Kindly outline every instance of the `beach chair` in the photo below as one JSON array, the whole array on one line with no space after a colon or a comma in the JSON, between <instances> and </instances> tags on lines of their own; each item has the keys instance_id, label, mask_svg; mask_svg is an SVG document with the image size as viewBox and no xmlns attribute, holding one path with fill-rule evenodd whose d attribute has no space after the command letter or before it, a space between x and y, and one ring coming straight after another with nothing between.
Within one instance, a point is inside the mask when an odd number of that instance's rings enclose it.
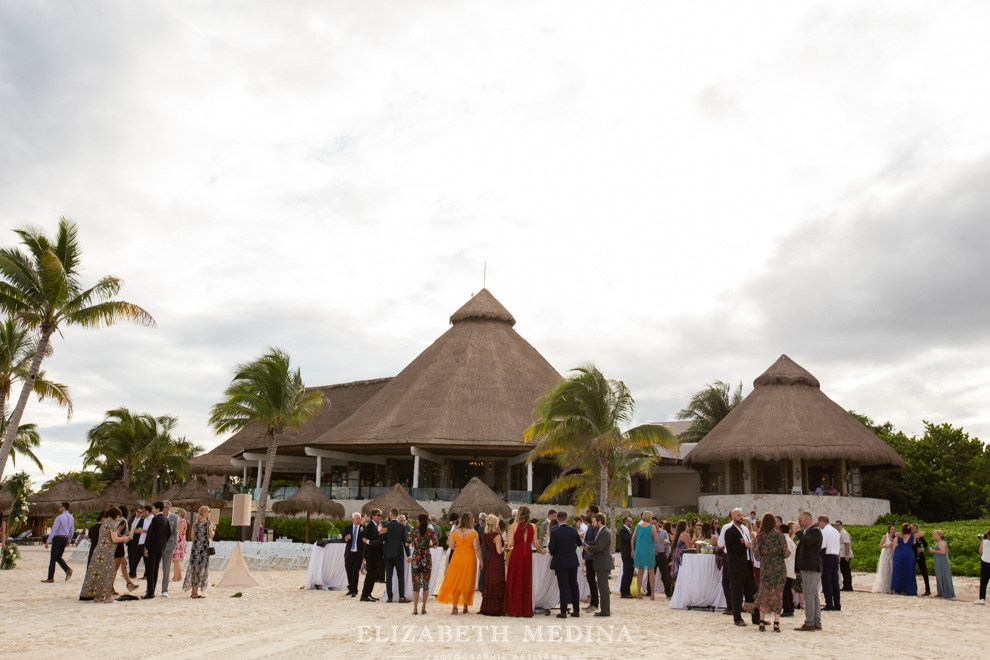
<instances>
[{"instance_id":1,"label":"beach chair","mask_svg":"<svg viewBox=\"0 0 990 660\"><path fill-rule=\"evenodd\" d=\"M72 551L67 560L70 562L87 562L89 555L90 540L87 537L80 545L72 548Z\"/></svg>"},{"instance_id":2,"label":"beach chair","mask_svg":"<svg viewBox=\"0 0 990 660\"><path fill-rule=\"evenodd\" d=\"M18 545L25 545L29 543L29 539L31 535L31 530L27 530L22 532L15 536L9 538L8 541Z\"/></svg>"}]
</instances>

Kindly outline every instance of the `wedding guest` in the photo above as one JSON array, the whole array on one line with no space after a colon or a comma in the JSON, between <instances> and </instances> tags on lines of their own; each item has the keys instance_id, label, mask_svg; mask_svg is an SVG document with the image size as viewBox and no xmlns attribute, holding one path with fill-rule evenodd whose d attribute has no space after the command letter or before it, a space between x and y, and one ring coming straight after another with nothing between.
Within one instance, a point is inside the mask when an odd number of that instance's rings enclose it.
<instances>
[{"instance_id":1,"label":"wedding guest","mask_svg":"<svg viewBox=\"0 0 990 660\"><path fill-rule=\"evenodd\" d=\"M114 554L114 576L119 571L124 578L129 592L138 588L137 584L131 580L128 569L128 560L125 550L130 547L131 538L129 530L128 513L126 505L119 507L121 514L116 523L117 527L117 533L119 537L126 537L128 540L116 544Z\"/></svg>"},{"instance_id":2,"label":"wedding guest","mask_svg":"<svg viewBox=\"0 0 990 660\"><path fill-rule=\"evenodd\" d=\"M143 555L143 548L139 548L139 542L141 535L137 534L137 529L143 522L145 513L143 507L138 506L127 521L127 534L132 538L126 545L128 561L128 574L129 578L137 578L137 568Z\"/></svg>"},{"instance_id":3,"label":"wedding guest","mask_svg":"<svg viewBox=\"0 0 990 660\"><path fill-rule=\"evenodd\" d=\"M532 590L532 556L531 547L535 547L536 551L542 554L547 553L536 536L536 525L530 522L530 510L528 506L522 506L517 511L514 522L507 531L507 549L510 553L508 561L504 605L504 612L506 616L533 617Z\"/></svg>"},{"instance_id":4,"label":"wedding guest","mask_svg":"<svg viewBox=\"0 0 990 660\"><path fill-rule=\"evenodd\" d=\"M98 542L103 521L106 517L105 512L102 511L97 514L96 523L90 526L87 536L88 536L90 542L87 561L87 566L91 561ZM75 544L78 546L81 540Z\"/></svg>"},{"instance_id":5,"label":"wedding guest","mask_svg":"<svg viewBox=\"0 0 990 660\"><path fill-rule=\"evenodd\" d=\"M973 603L978 604L985 605L986 599L987 586L990 581L990 528L980 539L979 551L981 554L981 564L980 583L979 598Z\"/></svg>"},{"instance_id":6,"label":"wedding guest","mask_svg":"<svg viewBox=\"0 0 990 660\"><path fill-rule=\"evenodd\" d=\"M794 613L794 596L793 592L796 575L794 566L796 546L790 535L790 527L786 524L780 524L778 530L786 542L788 551L785 557L785 567L786 579L783 593L782 612L781 617L793 617Z\"/></svg>"},{"instance_id":7,"label":"wedding guest","mask_svg":"<svg viewBox=\"0 0 990 660\"><path fill-rule=\"evenodd\" d=\"M818 519L818 526L821 531L823 540L823 566L822 585L826 604L823 611L841 611L839 580L838 572L840 548L840 533L830 524L828 516L820 515Z\"/></svg>"},{"instance_id":8,"label":"wedding guest","mask_svg":"<svg viewBox=\"0 0 990 660\"><path fill-rule=\"evenodd\" d=\"M142 511L143 515L139 522L135 525L134 532L137 536L137 543L138 561L142 563L144 567L142 579L147 580L148 574L148 563L145 551L145 546L148 532L154 517L153 512L153 507L147 504Z\"/></svg>"},{"instance_id":9,"label":"wedding guest","mask_svg":"<svg viewBox=\"0 0 990 660\"><path fill-rule=\"evenodd\" d=\"M448 546L452 551L444 579L436 598L438 602L453 605L452 614L458 614L458 605L463 605L463 613L468 613L468 608L473 602L477 579L477 568L481 560L481 551L477 532L473 529L473 515L468 511L460 516L456 530L452 531L448 537Z\"/></svg>"},{"instance_id":10,"label":"wedding guest","mask_svg":"<svg viewBox=\"0 0 990 660\"><path fill-rule=\"evenodd\" d=\"M731 607L735 626L747 626L742 618L743 602L752 603L757 590L749 558L749 554L752 543L741 509L735 508L730 514L732 524L727 526L722 539L726 553L724 571L728 572L730 577ZM761 621L759 610L751 607L753 625Z\"/></svg>"},{"instance_id":11,"label":"wedding guest","mask_svg":"<svg viewBox=\"0 0 990 660\"><path fill-rule=\"evenodd\" d=\"M412 592L413 614L416 616L420 591L423 591L423 600L421 613L426 614L426 603L430 595L429 590L432 568L432 561L431 548L436 547L438 543L438 539L429 525L429 518L427 514L423 513L418 516L418 525L410 534L408 540L412 555L407 560L410 564L412 580Z\"/></svg>"},{"instance_id":12,"label":"wedding guest","mask_svg":"<svg viewBox=\"0 0 990 660\"><path fill-rule=\"evenodd\" d=\"M805 606L805 621L803 625L795 629L799 631L816 631L822 629L821 620L821 606L818 596L818 590L822 574L822 531L814 524L811 514L807 512L801 512L798 517L798 523L801 529L795 535L797 550L795 562L795 570L800 572Z\"/></svg>"},{"instance_id":13,"label":"wedding guest","mask_svg":"<svg viewBox=\"0 0 990 660\"><path fill-rule=\"evenodd\" d=\"M669 599L672 595L673 587L670 575L670 570L668 559L671 549L670 535L664 528L660 520L654 517L655 530L657 541L655 547L655 562L659 573L665 596Z\"/></svg>"},{"instance_id":14,"label":"wedding guest","mask_svg":"<svg viewBox=\"0 0 990 660\"><path fill-rule=\"evenodd\" d=\"M597 617L610 617L610 595L608 579L610 574L614 567L614 560L612 554L614 550L614 544L609 529L605 526L606 520L602 513L595 513L592 517L592 525L595 529L594 541L590 544L586 543L583 548L592 556L592 565L596 574L596 583L599 594L599 611L593 615Z\"/></svg>"},{"instance_id":15,"label":"wedding guest","mask_svg":"<svg viewBox=\"0 0 990 660\"><path fill-rule=\"evenodd\" d=\"M703 540L713 547L717 545L718 539L718 534L713 534L711 524L706 522L702 523L701 540Z\"/></svg>"},{"instance_id":16,"label":"wedding guest","mask_svg":"<svg viewBox=\"0 0 990 660\"><path fill-rule=\"evenodd\" d=\"M880 551L874 583L871 589L872 593L891 593L893 555L896 538L896 526L890 525L885 535L881 537L879 544Z\"/></svg>"},{"instance_id":17,"label":"wedding guest","mask_svg":"<svg viewBox=\"0 0 990 660\"><path fill-rule=\"evenodd\" d=\"M192 545L189 555L189 561L183 584L183 590L188 592L191 588L191 598L198 599L206 597L199 592L206 589L208 581L210 540L215 536L215 528L209 520L210 507L204 505L199 508L197 520L192 529Z\"/></svg>"},{"instance_id":18,"label":"wedding guest","mask_svg":"<svg viewBox=\"0 0 990 660\"><path fill-rule=\"evenodd\" d=\"M539 535L541 539L545 538L549 538L549 530L552 520L555 524L557 511L553 509L549 509L546 520L541 523L539 530Z\"/></svg>"},{"instance_id":19,"label":"wedding guest","mask_svg":"<svg viewBox=\"0 0 990 660\"><path fill-rule=\"evenodd\" d=\"M578 529L580 537L584 539L588 531L590 523L590 519L585 519L585 516L578 515Z\"/></svg>"},{"instance_id":20,"label":"wedding guest","mask_svg":"<svg viewBox=\"0 0 990 660\"><path fill-rule=\"evenodd\" d=\"M632 518L628 515L623 517L622 522L622 526L618 531L620 546L621 569L620 592L620 598L634 598L631 594L631 587L634 571L633 549L632 542Z\"/></svg>"},{"instance_id":21,"label":"wedding guest","mask_svg":"<svg viewBox=\"0 0 990 660\"><path fill-rule=\"evenodd\" d=\"M187 528L186 513L184 509L178 508L174 512L178 519L177 542L171 558L173 569L173 575L171 580L177 582L182 581L182 576L181 563L186 558L188 546L186 538L187 536Z\"/></svg>"},{"instance_id":22,"label":"wedding guest","mask_svg":"<svg viewBox=\"0 0 990 660\"><path fill-rule=\"evenodd\" d=\"M712 534L717 537L721 535L721 521L717 518L713 518L710 522L712 530Z\"/></svg>"},{"instance_id":23,"label":"wedding guest","mask_svg":"<svg viewBox=\"0 0 990 660\"><path fill-rule=\"evenodd\" d=\"M751 527L757 525L756 511L751 511L748 518Z\"/></svg>"},{"instance_id":24,"label":"wedding guest","mask_svg":"<svg viewBox=\"0 0 990 660\"><path fill-rule=\"evenodd\" d=\"M408 557L408 550L407 546L408 536L406 526L399 521L399 510L394 507L389 510L389 520L380 531L384 537L383 550L382 554L385 568L385 578L387 602L410 603L409 599L405 598L405 583L404 566ZM393 575L398 586L398 600L396 601L393 591Z\"/></svg>"},{"instance_id":25,"label":"wedding guest","mask_svg":"<svg viewBox=\"0 0 990 660\"><path fill-rule=\"evenodd\" d=\"M803 600L803 582L801 576L801 572L795 568L795 576L792 589L794 598L795 610L799 610L804 609ZM789 530L788 535L794 545L792 552L796 557L796 550L798 542L796 535L798 529L798 525L796 521L788 521L786 524Z\"/></svg>"},{"instance_id":26,"label":"wedding guest","mask_svg":"<svg viewBox=\"0 0 990 660\"><path fill-rule=\"evenodd\" d=\"M382 550L381 546L385 539L385 535L382 531L381 519L382 513L380 509L376 508L371 510L370 521L365 525L362 540L365 544L364 559L366 566L366 575L360 599L363 602L374 602L379 600L371 595L375 584L379 579L379 569L382 562Z\"/></svg>"},{"instance_id":27,"label":"wedding guest","mask_svg":"<svg viewBox=\"0 0 990 660\"><path fill-rule=\"evenodd\" d=\"M478 523L473 527L478 534L479 542L482 554L482 563L478 571L478 577L477 590L481 591L483 587L485 566L487 558L487 549L483 542L485 531L487 518L487 514L483 512L478 514Z\"/></svg>"},{"instance_id":28,"label":"wedding guest","mask_svg":"<svg viewBox=\"0 0 990 660\"><path fill-rule=\"evenodd\" d=\"M482 601L479 613L483 615L494 616L502 616L504 612L504 601L506 576L505 569L504 545L501 532L502 520L493 514L487 517L482 543L487 551L484 561L484 582L482 590Z\"/></svg>"},{"instance_id":29,"label":"wedding guest","mask_svg":"<svg viewBox=\"0 0 990 660\"><path fill-rule=\"evenodd\" d=\"M407 535L408 539L408 534L412 532L412 527L408 521L407 516L403 514L400 514L397 519L399 523L403 525L406 529Z\"/></svg>"},{"instance_id":30,"label":"wedding guest","mask_svg":"<svg viewBox=\"0 0 990 660\"><path fill-rule=\"evenodd\" d=\"M917 596L916 562L914 546L918 538L924 535L924 532L912 532L911 524L903 523L900 533L896 535L892 566L891 590L895 593L911 596Z\"/></svg>"},{"instance_id":31,"label":"wedding guest","mask_svg":"<svg viewBox=\"0 0 990 660\"><path fill-rule=\"evenodd\" d=\"M933 532L935 543L929 550L933 554L934 570L936 581L936 597L949 598L955 598L955 594L944 532L940 529Z\"/></svg>"},{"instance_id":32,"label":"wedding guest","mask_svg":"<svg viewBox=\"0 0 990 660\"><path fill-rule=\"evenodd\" d=\"M90 599L96 602L113 603L113 585L116 572L114 564L114 556L116 545L127 541L129 537L118 535L117 530L117 524L121 514L119 509L113 507L107 510L100 527L96 544L96 549L88 565L85 578L80 593L80 599Z\"/></svg>"},{"instance_id":33,"label":"wedding guest","mask_svg":"<svg viewBox=\"0 0 990 660\"><path fill-rule=\"evenodd\" d=\"M73 572L63 558L64 551L69 542L75 535L74 518L69 512L69 502L62 502L59 509L59 515L55 518L51 531L44 542L46 551L51 546L49 570L47 579L41 582L53 583L56 565L60 566L65 573L65 581L69 580Z\"/></svg>"},{"instance_id":34,"label":"wedding guest","mask_svg":"<svg viewBox=\"0 0 990 660\"><path fill-rule=\"evenodd\" d=\"M178 517L175 513L171 511L171 502L168 500L163 500L162 516L166 521L168 525L168 535L162 556L163 565L162 568L162 596L168 598L168 587L170 579L170 564L171 557L178 543Z\"/></svg>"},{"instance_id":35,"label":"wedding guest","mask_svg":"<svg viewBox=\"0 0 990 660\"><path fill-rule=\"evenodd\" d=\"M157 585L159 571L164 551L169 541L171 534L171 528L168 520L163 513L165 504L161 501L155 501L152 506L154 515L148 528L144 545L144 552L146 561L147 583L146 592L142 599L155 599L155 590Z\"/></svg>"},{"instance_id":36,"label":"wedding guest","mask_svg":"<svg viewBox=\"0 0 990 660\"><path fill-rule=\"evenodd\" d=\"M650 599L655 601L655 570L656 566L655 555L655 548L657 540L656 530L652 523L652 512L644 511L641 515L641 521L637 524L632 536L631 541L634 552L634 566L636 570L636 577L638 598L642 600L645 590L644 573L645 571L650 591Z\"/></svg>"},{"instance_id":37,"label":"wedding guest","mask_svg":"<svg viewBox=\"0 0 990 660\"><path fill-rule=\"evenodd\" d=\"M360 513L354 511L351 518L351 523L343 529L345 546L344 557L345 571L347 575L348 585L346 596L356 597L358 593L358 585L365 546L363 540L361 521L362 517Z\"/></svg>"},{"instance_id":38,"label":"wedding guest","mask_svg":"<svg viewBox=\"0 0 990 660\"><path fill-rule=\"evenodd\" d=\"M685 550L694 549L695 545L688 530L687 523L682 519L678 524L674 534L676 541L672 555L671 566L671 578L676 581L683 556Z\"/></svg>"},{"instance_id":39,"label":"wedding guest","mask_svg":"<svg viewBox=\"0 0 990 660\"><path fill-rule=\"evenodd\" d=\"M752 549L753 555L759 558L761 565L761 581L754 600L754 608L760 612L759 628L761 632L765 631L767 614L772 612L774 616L773 632L780 633L780 618L783 607L783 593L787 582L786 567L786 558L790 556L786 539L777 529L773 515L768 512L762 518L759 532L753 542Z\"/></svg>"},{"instance_id":40,"label":"wedding guest","mask_svg":"<svg viewBox=\"0 0 990 660\"><path fill-rule=\"evenodd\" d=\"M930 587L929 574L927 566L927 554L929 543L923 535L917 538L914 548L917 567L917 571L922 576L925 587L925 591L923 595L927 597L931 595ZM912 524L911 529L912 533L918 532L918 524Z\"/></svg>"},{"instance_id":41,"label":"wedding guest","mask_svg":"<svg viewBox=\"0 0 990 660\"><path fill-rule=\"evenodd\" d=\"M567 525L567 512L558 512L558 525L551 534L548 550L552 557L549 568L555 572L559 593L560 613L556 618L568 618L568 605L571 604L571 616L577 618L580 614L580 595L577 578L578 562L577 549L583 545L578 531L575 527Z\"/></svg>"},{"instance_id":42,"label":"wedding guest","mask_svg":"<svg viewBox=\"0 0 990 660\"><path fill-rule=\"evenodd\" d=\"M429 519L430 519L430 525L438 542L441 536L441 528L435 515L431 515Z\"/></svg>"},{"instance_id":43,"label":"wedding guest","mask_svg":"<svg viewBox=\"0 0 990 660\"><path fill-rule=\"evenodd\" d=\"M851 537L848 531L844 527L843 522L836 520L835 527L839 532L840 538L839 565L839 569L842 579L842 584L841 591L852 592L852 578L850 562L853 557L851 546Z\"/></svg>"},{"instance_id":44,"label":"wedding guest","mask_svg":"<svg viewBox=\"0 0 990 660\"><path fill-rule=\"evenodd\" d=\"M597 588L596 579L596 573L593 566L593 555L586 550L581 554L584 561L585 573L589 586L589 604L585 609L586 612L593 612L598 611L600 603L599 593ZM586 512L586 518L592 523L583 537L583 543L586 545L593 545L597 534L597 528L593 525L593 516L599 512L598 506L590 505Z\"/></svg>"}]
</instances>

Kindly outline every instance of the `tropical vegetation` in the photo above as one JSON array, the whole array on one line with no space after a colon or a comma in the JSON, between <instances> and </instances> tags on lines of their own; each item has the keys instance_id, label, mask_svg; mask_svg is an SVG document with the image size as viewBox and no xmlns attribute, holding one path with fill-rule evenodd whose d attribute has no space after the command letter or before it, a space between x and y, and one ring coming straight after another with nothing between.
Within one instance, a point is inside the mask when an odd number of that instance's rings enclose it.
<instances>
[{"instance_id":1,"label":"tropical vegetation","mask_svg":"<svg viewBox=\"0 0 990 660\"><path fill-rule=\"evenodd\" d=\"M677 420L689 420L693 421L692 425L678 436L681 442L698 442L704 437L736 407L742 400L742 383L733 391L728 383L717 380L693 395L687 406L676 414Z\"/></svg>"}]
</instances>

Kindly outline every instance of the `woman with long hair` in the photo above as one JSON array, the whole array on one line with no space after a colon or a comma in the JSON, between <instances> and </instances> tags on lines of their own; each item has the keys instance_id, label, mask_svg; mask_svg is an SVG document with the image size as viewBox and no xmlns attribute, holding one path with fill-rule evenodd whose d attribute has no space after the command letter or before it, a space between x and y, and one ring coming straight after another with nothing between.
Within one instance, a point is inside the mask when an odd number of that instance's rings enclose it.
<instances>
[{"instance_id":1,"label":"woman with long hair","mask_svg":"<svg viewBox=\"0 0 990 660\"><path fill-rule=\"evenodd\" d=\"M487 556L484 567L484 576L480 614L492 616L502 616L504 612L504 600L506 579L504 549L500 528L500 520L495 514L489 514L487 518L482 541L487 551Z\"/></svg>"},{"instance_id":2,"label":"woman with long hair","mask_svg":"<svg viewBox=\"0 0 990 660\"><path fill-rule=\"evenodd\" d=\"M634 550L634 566L636 570L636 575L638 598L642 599L645 592L644 570L647 574L651 600L655 600L655 574L656 562L655 547L657 540L656 529L652 523L653 517L651 511L644 511L641 516L641 520L637 525L632 535L631 544Z\"/></svg>"},{"instance_id":3,"label":"woman with long hair","mask_svg":"<svg viewBox=\"0 0 990 660\"><path fill-rule=\"evenodd\" d=\"M411 551L411 555L407 560L411 566L413 615L418 614L418 601L421 589L424 593L421 613L426 614L426 603L429 597L429 587L432 570L432 563L431 548L437 547L437 539L430 524L429 516L424 512L418 515L418 526L409 534L408 541Z\"/></svg>"},{"instance_id":4,"label":"woman with long hair","mask_svg":"<svg viewBox=\"0 0 990 660\"><path fill-rule=\"evenodd\" d=\"M882 536L879 542L880 552L874 583L871 589L872 593L891 593L893 553L894 544L896 539L896 527L893 525L889 525L886 534Z\"/></svg>"},{"instance_id":5,"label":"woman with long hair","mask_svg":"<svg viewBox=\"0 0 990 660\"><path fill-rule=\"evenodd\" d=\"M482 558L478 534L473 527L473 516L469 511L460 515L457 528L448 535L448 545L452 550L444 580L436 597L439 602L453 605L452 614L458 615L458 605L463 605L463 613L468 613L468 607L472 605L477 582L477 570Z\"/></svg>"},{"instance_id":6,"label":"woman with long hair","mask_svg":"<svg viewBox=\"0 0 990 660\"><path fill-rule=\"evenodd\" d=\"M115 578L118 571L122 574L125 579L128 591L133 591L138 588L138 584L131 580L128 570L128 562L125 550L125 542L120 542L116 544L113 558L114 574ZM121 514L117 522L117 532L119 537L132 538L126 535L128 511L126 506L119 507Z\"/></svg>"},{"instance_id":7,"label":"woman with long hair","mask_svg":"<svg viewBox=\"0 0 990 660\"><path fill-rule=\"evenodd\" d=\"M508 562L503 612L508 616L533 617L532 593L532 559L531 546L542 555L546 553L537 536L536 526L531 522L529 506L520 506L515 522L509 527L507 534L507 549L510 553Z\"/></svg>"},{"instance_id":8,"label":"woman with long hair","mask_svg":"<svg viewBox=\"0 0 990 660\"><path fill-rule=\"evenodd\" d=\"M173 574L171 581L178 582L182 581L181 563L186 557L188 547L186 537L187 528L186 513L181 507L174 510L178 518L177 537L176 545L171 558L173 566Z\"/></svg>"},{"instance_id":9,"label":"woman with long hair","mask_svg":"<svg viewBox=\"0 0 990 660\"><path fill-rule=\"evenodd\" d=\"M902 595L917 596L917 587L915 542L925 534L922 530L912 534L910 523L903 523L900 533L896 534L892 564L891 591Z\"/></svg>"},{"instance_id":10,"label":"woman with long hair","mask_svg":"<svg viewBox=\"0 0 990 660\"><path fill-rule=\"evenodd\" d=\"M772 513L766 512L760 523L760 531L756 536L752 546L754 557L758 558L761 564L761 579L753 605L747 604L749 611L754 607L758 608L761 619L759 626L761 632L765 631L767 614L772 612L774 616L773 632L780 633L780 617L783 606L783 592L787 578L785 560L790 554L785 538L776 528L776 521Z\"/></svg>"},{"instance_id":11,"label":"woman with long hair","mask_svg":"<svg viewBox=\"0 0 990 660\"><path fill-rule=\"evenodd\" d=\"M675 544L671 560L671 579L676 580L684 551L689 548L693 548L694 546L691 536L688 532L688 525L686 521L680 520L677 524L674 534Z\"/></svg>"},{"instance_id":12,"label":"woman with long hair","mask_svg":"<svg viewBox=\"0 0 990 660\"><path fill-rule=\"evenodd\" d=\"M192 547L190 551L189 561L183 584L183 590L192 590L191 598L196 599L206 598L199 592L205 589L208 582L210 539L214 538L215 528L209 520L210 506L203 505L199 508L197 520L193 527L192 536Z\"/></svg>"},{"instance_id":13,"label":"woman with long hair","mask_svg":"<svg viewBox=\"0 0 990 660\"><path fill-rule=\"evenodd\" d=\"M87 568L86 575L80 594L80 599L91 599L96 602L113 603L113 586L116 570L114 563L114 553L118 543L125 543L131 538L117 534L118 522L122 516L119 509L112 507L106 513L100 528L97 546Z\"/></svg>"}]
</instances>

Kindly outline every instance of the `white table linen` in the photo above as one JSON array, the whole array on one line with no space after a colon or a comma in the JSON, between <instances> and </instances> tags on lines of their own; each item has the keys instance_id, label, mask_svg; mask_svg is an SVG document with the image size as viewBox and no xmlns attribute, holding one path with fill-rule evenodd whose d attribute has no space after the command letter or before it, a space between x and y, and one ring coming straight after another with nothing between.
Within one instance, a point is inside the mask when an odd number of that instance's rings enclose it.
<instances>
[{"instance_id":1,"label":"white table linen","mask_svg":"<svg viewBox=\"0 0 990 660\"><path fill-rule=\"evenodd\" d=\"M560 600L559 591L555 572L550 569L551 554L533 554L533 574L532 578L533 596L533 609L550 609L558 605ZM581 600L591 595L584 567L584 563L581 559L581 549L576 550L580 563L578 569L578 583Z\"/></svg>"},{"instance_id":2,"label":"white table linen","mask_svg":"<svg viewBox=\"0 0 990 660\"><path fill-rule=\"evenodd\" d=\"M432 565L428 594L435 594L440 584L439 576L443 569L443 560L444 550L440 548L433 548L430 550ZM411 563L405 561L403 565L403 570L405 586L404 594L406 598L411 599L413 594ZM397 575L393 574L392 579L392 589L393 597L397 600L399 599L398 580ZM388 597L387 589L379 601L383 603L389 602Z\"/></svg>"},{"instance_id":3,"label":"white table linen","mask_svg":"<svg viewBox=\"0 0 990 660\"><path fill-rule=\"evenodd\" d=\"M725 608L726 604L722 587L722 570L716 568L714 554L683 554L674 590L669 607L673 609L686 609L690 607L704 607Z\"/></svg>"},{"instance_id":4,"label":"white table linen","mask_svg":"<svg viewBox=\"0 0 990 660\"><path fill-rule=\"evenodd\" d=\"M341 590L348 588L347 577L344 559L347 543L330 543L323 547L314 544L312 551L306 578L306 589Z\"/></svg>"}]
</instances>

